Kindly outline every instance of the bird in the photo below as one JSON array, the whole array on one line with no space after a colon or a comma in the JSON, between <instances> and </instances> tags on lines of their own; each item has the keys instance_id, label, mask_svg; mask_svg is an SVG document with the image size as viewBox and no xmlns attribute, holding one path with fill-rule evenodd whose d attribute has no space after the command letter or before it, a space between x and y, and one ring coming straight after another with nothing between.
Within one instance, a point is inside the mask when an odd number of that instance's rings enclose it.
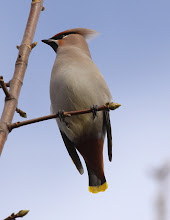
<instances>
[{"instance_id":1,"label":"bird","mask_svg":"<svg viewBox=\"0 0 170 220\"><path fill-rule=\"evenodd\" d=\"M105 79L94 62L93 62L88 45L87 40L98 35L98 32L94 30L85 28L74 28L59 33L48 39L47 39L41 41L52 47L56 54L56 58L52 69L50 83L50 88L51 110L53 114L60 113L60 117L56 119L63 141L72 160L80 174L85 173L78 153L78 151L84 160L86 165L89 178L89 191L93 193L104 192L108 187L104 172L103 153L103 146L106 133L107 133L108 147L108 153L109 161L112 161L112 135L111 130L110 115L108 110L97 112L97 107L106 103L108 103L113 99ZM94 114L87 114L72 116L73 117L62 118L62 111L73 111L86 109L91 108Z\"/></svg>"}]
</instances>

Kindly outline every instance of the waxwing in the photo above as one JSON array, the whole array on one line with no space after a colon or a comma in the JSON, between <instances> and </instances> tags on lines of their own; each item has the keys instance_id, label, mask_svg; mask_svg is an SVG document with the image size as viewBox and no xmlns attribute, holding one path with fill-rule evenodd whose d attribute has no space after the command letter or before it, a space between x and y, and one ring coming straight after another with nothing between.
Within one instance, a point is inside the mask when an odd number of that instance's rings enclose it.
<instances>
[{"instance_id":1,"label":"waxwing","mask_svg":"<svg viewBox=\"0 0 170 220\"><path fill-rule=\"evenodd\" d=\"M111 133L108 135L108 150L109 160L112 161L111 131L109 111L101 111L97 113L97 117L95 117L95 111L97 107L94 106L99 106L111 101L111 95L108 87L102 75L92 59L90 53L86 39L97 34L97 32L93 30L84 28L75 28L60 33L47 40L43 40L41 41L51 46L57 55L51 74L50 87L51 111L55 114L62 110L65 111L71 111L87 109L93 105L94 114L88 113L90 114L79 115L70 117L63 120L57 119L58 126L65 145L70 156L80 174L83 174L84 171L79 157L77 151L81 154L85 161L89 178L89 191L93 193L101 192L106 190L108 186L104 175L103 156L103 148L105 133Z\"/></svg>"}]
</instances>

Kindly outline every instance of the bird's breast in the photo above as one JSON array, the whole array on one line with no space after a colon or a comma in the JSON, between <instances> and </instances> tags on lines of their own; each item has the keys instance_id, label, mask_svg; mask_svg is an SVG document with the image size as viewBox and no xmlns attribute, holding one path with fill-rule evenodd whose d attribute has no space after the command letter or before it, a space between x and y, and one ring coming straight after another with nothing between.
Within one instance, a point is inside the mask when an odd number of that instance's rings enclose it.
<instances>
[{"instance_id":1,"label":"bird's breast","mask_svg":"<svg viewBox=\"0 0 170 220\"><path fill-rule=\"evenodd\" d=\"M65 59L67 58L61 60L61 57L57 57L52 71L50 85L50 90L51 106L54 114L60 110L71 111L85 109L89 108L93 105L101 105L111 100L111 96L109 90L105 81L103 77L93 61L88 58L83 60L79 59ZM97 135L101 136L102 134L103 116L101 111L97 119L93 120L92 114L88 114L76 116L72 116L71 118L67 118L70 128L66 127L64 123L57 120L60 129L65 132L68 137L72 140L79 136L94 132L96 136Z\"/></svg>"}]
</instances>

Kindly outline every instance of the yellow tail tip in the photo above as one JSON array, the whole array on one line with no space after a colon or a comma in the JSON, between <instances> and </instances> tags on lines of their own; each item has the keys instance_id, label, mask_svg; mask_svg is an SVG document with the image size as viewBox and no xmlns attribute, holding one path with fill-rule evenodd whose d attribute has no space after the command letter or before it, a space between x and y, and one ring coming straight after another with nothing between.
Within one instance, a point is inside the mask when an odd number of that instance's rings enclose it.
<instances>
[{"instance_id":1,"label":"yellow tail tip","mask_svg":"<svg viewBox=\"0 0 170 220\"><path fill-rule=\"evenodd\" d=\"M104 192L108 187L108 185L106 181L105 183L99 186L89 186L89 192L96 193L100 192Z\"/></svg>"}]
</instances>

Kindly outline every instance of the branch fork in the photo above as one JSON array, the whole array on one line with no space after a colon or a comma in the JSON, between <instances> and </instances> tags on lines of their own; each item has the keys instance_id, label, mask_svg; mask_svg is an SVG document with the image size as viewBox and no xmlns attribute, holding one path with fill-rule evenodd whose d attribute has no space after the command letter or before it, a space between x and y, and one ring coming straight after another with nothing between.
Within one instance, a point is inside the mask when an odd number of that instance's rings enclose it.
<instances>
[{"instance_id":1,"label":"branch fork","mask_svg":"<svg viewBox=\"0 0 170 220\"><path fill-rule=\"evenodd\" d=\"M6 97L5 98L6 101L13 99L15 99L11 94L8 89L6 84L3 79L3 76L0 76L0 83L1 87L4 92ZM21 117L26 118L27 118L27 114L25 112L18 108L16 108L16 111Z\"/></svg>"},{"instance_id":2,"label":"branch fork","mask_svg":"<svg viewBox=\"0 0 170 220\"><path fill-rule=\"evenodd\" d=\"M10 100L15 98L10 94L10 93L3 79L3 76L0 76L0 83L1 87L5 94L6 98L6 100Z\"/></svg>"}]
</instances>

